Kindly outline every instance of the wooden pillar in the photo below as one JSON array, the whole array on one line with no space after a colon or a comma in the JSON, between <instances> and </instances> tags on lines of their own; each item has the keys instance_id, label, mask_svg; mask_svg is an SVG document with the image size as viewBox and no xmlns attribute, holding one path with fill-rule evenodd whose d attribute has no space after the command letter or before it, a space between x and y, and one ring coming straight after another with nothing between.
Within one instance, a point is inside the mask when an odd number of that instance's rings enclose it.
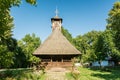
<instances>
[{"instance_id":1,"label":"wooden pillar","mask_svg":"<svg viewBox=\"0 0 120 80\"><path fill-rule=\"evenodd\" d=\"M63 58L62 57L61 62L63 62Z\"/></svg>"},{"instance_id":2,"label":"wooden pillar","mask_svg":"<svg viewBox=\"0 0 120 80\"><path fill-rule=\"evenodd\" d=\"M61 62L63 62L63 55L61 58Z\"/></svg>"},{"instance_id":3,"label":"wooden pillar","mask_svg":"<svg viewBox=\"0 0 120 80\"><path fill-rule=\"evenodd\" d=\"M51 63L52 61L52 56L51 58Z\"/></svg>"}]
</instances>

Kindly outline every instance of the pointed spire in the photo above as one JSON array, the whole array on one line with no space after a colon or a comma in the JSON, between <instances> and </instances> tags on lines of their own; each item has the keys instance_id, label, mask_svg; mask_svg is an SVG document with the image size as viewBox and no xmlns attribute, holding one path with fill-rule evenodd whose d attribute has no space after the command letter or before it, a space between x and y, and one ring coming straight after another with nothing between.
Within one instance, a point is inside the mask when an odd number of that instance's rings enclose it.
<instances>
[{"instance_id":1,"label":"pointed spire","mask_svg":"<svg viewBox=\"0 0 120 80\"><path fill-rule=\"evenodd\" d=\"M56 6L56 11L55 12L56 16L58 16L58 12L59 13L57 8Z\"/></svg>"}]
</instances>

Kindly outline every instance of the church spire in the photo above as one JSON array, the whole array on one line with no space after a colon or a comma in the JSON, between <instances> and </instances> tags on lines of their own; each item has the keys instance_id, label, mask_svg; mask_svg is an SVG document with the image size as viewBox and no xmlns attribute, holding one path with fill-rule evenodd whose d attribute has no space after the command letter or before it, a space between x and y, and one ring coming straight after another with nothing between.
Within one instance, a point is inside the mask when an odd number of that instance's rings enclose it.
<instances>
[{"instance_id":1,"label":"church spire","mask_svg":"<svg viewBox=\"0 0 120 80\"><path fill-rule=\"evenodd\" d=\"M52 28L53 31L56 30L56 29L61 31L62 22L62 18L58 17L58 11L57 6L55 12L55 17L51 18Z\"/></svg>"},{"instance_id":2,"label":"church spire","mask_svg":"<svg viewBox=\"0 0 120 80\"><path fill-rule=\"evenodd\" d=\"M57 7L56 8L55 12L56 16L58 16L58 12L59 14Z\"/></svg>"}]
</instances>

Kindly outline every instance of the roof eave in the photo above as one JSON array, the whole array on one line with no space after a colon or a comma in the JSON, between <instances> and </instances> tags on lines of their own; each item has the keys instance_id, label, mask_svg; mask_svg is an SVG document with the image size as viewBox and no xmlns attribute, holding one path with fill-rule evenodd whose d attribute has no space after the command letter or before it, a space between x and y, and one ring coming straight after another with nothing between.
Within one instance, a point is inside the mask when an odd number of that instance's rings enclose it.
<instances>
[{"instance_id":1,"label":"roof eave","mask_svg":"<svg viewBox=\"0 0 120 80\"><path fill-rule=\"evenodd\" d=\"M38 53L40 54L35 53L32 55L81 55L81 53L73 53L75 54L71 53L67 53L61 54L55 53L57 54L53 53L49 54L50 53Z\"/></svg>"}]
</instances>

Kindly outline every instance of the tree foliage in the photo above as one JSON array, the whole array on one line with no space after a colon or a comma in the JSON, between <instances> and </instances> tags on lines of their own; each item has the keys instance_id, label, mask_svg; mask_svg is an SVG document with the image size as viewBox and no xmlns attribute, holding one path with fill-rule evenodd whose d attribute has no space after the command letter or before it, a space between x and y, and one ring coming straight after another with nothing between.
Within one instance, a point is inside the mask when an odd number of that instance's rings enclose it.
<instances>
[{"instance_id":1,"label":"tree foliage","mask_svg":"<svg viewBox=\"0 0 120 80\"><path fill-rule=\"evenodd\" d=\"M92 31L91 32L87 32L89 33L83 35L83 36L80 35L73 39L75 40L73 41L75 46L82 54L81 60L82 62L86 62L87 60L87 62L91 61L95 61L93 60L97 57L96 56L94 52L94 45L96 41L96 40L100 34L102 32Z\"/></svg>"},{"instance_id":2,"label":"tree foliage","mask_svg":"<svg viewBox=\"0 0 120 80\"><path fill-rule=\"evenodd\" d=\"M0 45L1 50L0 48L0 53L1 57L0 55L0 61L2 65L1 64L1 68L5 68L9 66L9 67L14 64L14 57L16 52L17 40L13 38L9 38L5 40L3 44ZM4 64L4 65L2 64L3 62ZM8 57L10 58L5 58ZM8 66L5 65L7 65L8 63ZM3 58L4 58L4 59L3 60ZM7 63L7 61L8 61L8 62ZM11 64L10 65L10 63L11 63Z\"/></svg>"},{"instance_id":3,"label":"tree foliage","mask_svg":"<svg viewBox=\"0 0 120 80\"><path fill-rule=\"evenodd\" d=\"M38 49L38 47L41 43L41 42L40 38L35 36L35 34L29 35L31 34L27 34L26 36L25 34L25 37L21 39L23 40L18 41L19 48L20 46L25 55L27 62L26 60L27 63L26 64L30 66L32 63L37 63L41 60L40 59L32 55L33 53L36 49L37 47Z\"/></svg>"},{"instance_id":4,"label":"tree foliage","mask_svg":"<svg viewBox=\"0 0 120 80\"><path fill-rule=\"evenodd\" d=\"M108 19L107 20L108 26L107 24L107 29L108 29L112 30L115 34L114 39L115 44L119 51L120 51L120 2L118 1L119 2L115 2L115 4L114 4L112 9L110 11L108 15L109 15Z\"/></svg>"},{"instance_id":5,"label":"tree foliage","mask_svg":"<svg viewBox=\"0 0 120 80\"><path fill-rule=\"evenodd\" d=\"M3 45L0 45L0 68L7 68L11 66L14 62L13 61L13 52L8 51L7 46Z\"/></svg>"},{"instance_id":6,"label":"tree foliage","mask_svg":"<svg viewBox=\"0 0 120 80\"><path fill-rule=\"evenodd\" d=\"M120 26L119 28L120 22L120 2L116 2L113 6L113 7L110 11L108 15L109 16L107 20L108 23L107 28L110 29L114 30L115 31L120 31Z\"/></svg>"},{"instance_id":7,"label":"tree foliage","mask_svg":"<svg viewBox=\"0 0 120 80\"><path fill-rule=\"evenodd\" d=\"M105 60L106 57L108 57L109 54L110 54L110 46L109 47L110 43L108 43L112 41L112 38L109 33L106 32L101 33L100 36L97 38L96 43L95 42L94 49L96 50L94 51L97 56L96 60L100 61ZM109 42L108 42L109 41Z\"/></svg>"},{"instance_id":8,"label":"tree foliage","mask_svg":"<svg viewBox=\"0 0 120 80\"><path fill-rule=\"evenodd\" d=\"M11 17L10 12L10 8L14 6L19 6L21 2L21 0L0 0L0 43L4 43L4 39L10 38L12 35L12 30L14 25L13 24L13 17ZM26 0L27 2L34 5L35 3L36 5L36 0Z\"/></svg>"},{"instance_id":9,"label":"tree foliage","mask_svg":"<svg viewBox=\"0 0 120 80\"><path fill-rule=\"evenodd\" d=\"M65 30L63 26L61 29L61 30L64 36L72 43L73 39L72 36L66 28Z\"/></svg>"},{"instance_id":10,"label":"tree foliage","mask_svg":"<svg viewBox=\"0 0 120 80\"><path fill-rule=\"evenodd\" d=\"M107 24L108 22L107 26L107 30L110 30L113 35L112 37L113 39L114 40L110 42L112 43L113 41L114 44L111 51L112 53L111 57L115 60L117 61L120 60L120 2L118 1L114 3L113 7L109 12L108 16L109 16L107 20Z\"/></svg>"},{"instance_id":11,"label":"tree foliage","mask_svg":"<svg viewBox=\"0 0 120 80\"><path fill-rule=\"evenodd\" d=\"M10 8L16 6L20 6L22 0L0 0L0 68L4 68L9 67L14 64L14 60L17 47L16 40L12 38L12 29L14 28L13 19L13 18L10 14ZM36 4L36 0L27 0L25 1L31 4L34 5Z\"/></svg>"}]
</instances>

